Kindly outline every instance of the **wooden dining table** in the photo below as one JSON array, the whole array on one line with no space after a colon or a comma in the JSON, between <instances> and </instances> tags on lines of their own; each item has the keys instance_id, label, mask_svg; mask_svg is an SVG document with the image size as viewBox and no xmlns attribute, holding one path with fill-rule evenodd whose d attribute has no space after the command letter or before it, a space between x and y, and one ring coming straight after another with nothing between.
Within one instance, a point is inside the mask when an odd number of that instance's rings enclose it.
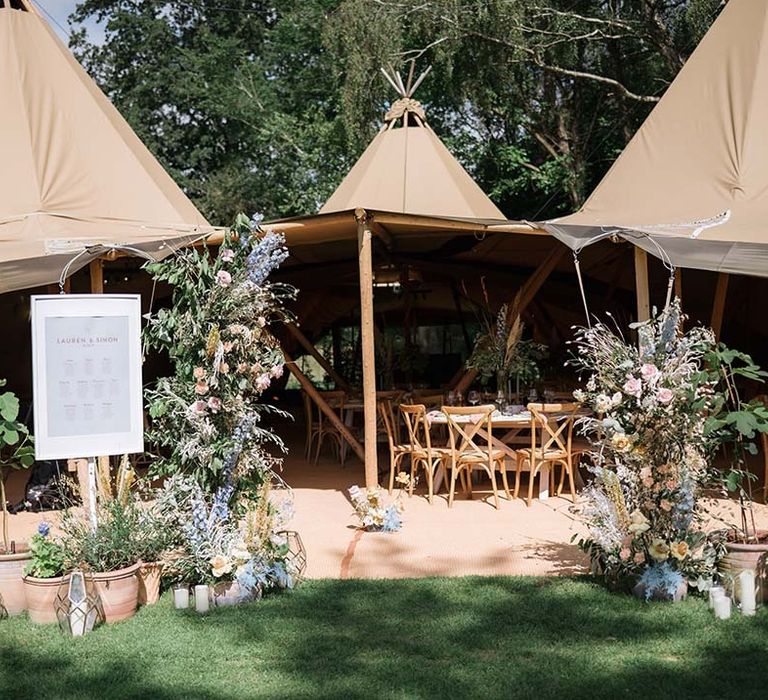
<instances>
[{"instance_id":1,"label":"wooden dining table","mask_svg":"<svg viewBox=\"0 0 768 700\"><path fill-rule=\"evenodd\" d=\"M533 418L530 412L524 411L511 415L507 415L495 410L491 417L491 440L494 448L501 450L511 459L516 461L517 457L516 451L523 446L530 446L530 437L527 433L531 430ZM540 467L539 492L539 500L545 500L549 499L550 469L548 462L544 462ZM427 418L431 426L448 425L447 416L441 411L435 410L428 413ZM457 423L471 423L472 416L453 416ZM479 429L476 434L488 440L488 433L483 429ZM436 482L435 491L442 482L442 472Z\"/></svg>"}]
</instances>

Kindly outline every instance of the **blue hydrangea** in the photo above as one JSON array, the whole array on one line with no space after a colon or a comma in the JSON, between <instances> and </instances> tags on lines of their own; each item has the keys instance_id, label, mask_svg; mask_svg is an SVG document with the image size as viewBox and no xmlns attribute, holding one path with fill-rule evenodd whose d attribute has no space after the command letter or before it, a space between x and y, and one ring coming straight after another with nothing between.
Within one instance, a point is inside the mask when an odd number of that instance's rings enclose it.
<instances>
[{"instance_id":1,"label":"blue hydrangea","mask_svg":"<svg viewBox=\"0 0 768 700\"><path fill-rule=\"evenodd\" d=\"M37 528L37 532L43 537L47 537L50 532L50 524L45 521L41 521Z\"/></svg>"},{"instance_id":2,"label":"blue hydrangea","mask_svg":"<svg viewBox=\"0 0 768 700\"><path fill-rule=\"evenodd\" d=\"M386 508L384 515L384 520L381 529L384 532L396 532L400 530L402 526L402 520L398 511L394 505L391 505Z\"/></svg>"},{"instance_id":3,"label":"blue hydrangea","mask_svg":"<svg viewBox=\"0 0 768 700\"><path fill-rule=\"evenodd\" d=\"M650 601L656 594L662 598L673 599L680 585L684 582L684 578L680 572L672 568L668 561L661 563L655 563L647 567L641 576L639 582L644 588L644 593L646 601Z\"/></svg>"}]
</instances>

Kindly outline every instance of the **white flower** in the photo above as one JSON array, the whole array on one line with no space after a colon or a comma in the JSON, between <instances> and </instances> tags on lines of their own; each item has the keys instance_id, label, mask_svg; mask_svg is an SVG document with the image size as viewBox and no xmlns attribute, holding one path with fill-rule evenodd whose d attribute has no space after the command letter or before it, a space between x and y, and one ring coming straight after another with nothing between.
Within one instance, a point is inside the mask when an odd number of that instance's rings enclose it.
<instances>
[{"instance_id":1,"label":"white flower","mask_svg":"<svg viewBox=\"0 0 768 700\"><path fill-rule=\"evenodd\" d=\"M573 396L576 401L580 403L582 403L586 400L586 396L585 392L579 389L578 389L573 392Z\"/></svg>"},{"instance_id":2,"label":"white flower","mask_svg":"<svg viewBox=\"0 0 768 700\"><path fill-rule=\"evenodd\" d=\"M234 259L235 255L234 251L231 249L223 249L220 254L220 257L223 262L230 262Z\"/></svg>"},{"instance_id":3,"label":"white flower","mask_svg":"<svg viewBox=\"0 0 768 700\"><path fill-rule=\"evenodd\" d=\"M650 527L649 521L641 511L636 508L630 515L630 524L628 528L629 533L641 534L647 531Z\"/></svg>"},{"instance_id":4,"label":"white flower","mask_svg":"<svg viewBox=\"0 0 768 700\"><path fill-rule=\"evenodd\" d=\"M600 393L602 394L598 394L595 400L595 409L600 413L604 413L608 411L612 406L611 398L605 394Z\"/></svg>"},{"instance_id":5,"label":"white flower","mask_svg":"<svg viewBox=\"0 0 768 700\"><path fill-rule=\"evenodd\" d=\"M623 397L622 393L621 392L617 392L612 395L611 400L611 407L614 408L621 404Z\"/></svg>"}]
</instances>

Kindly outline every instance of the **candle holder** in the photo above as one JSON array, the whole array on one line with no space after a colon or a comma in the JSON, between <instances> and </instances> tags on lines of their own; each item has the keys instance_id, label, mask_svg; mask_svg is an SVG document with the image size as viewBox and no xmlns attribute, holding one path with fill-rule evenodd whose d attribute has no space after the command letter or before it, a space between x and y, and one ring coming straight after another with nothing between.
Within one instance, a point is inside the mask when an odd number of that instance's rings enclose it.
<instances>
[{"instance_id":1,"label":"candle holder","mask_svg":"<svg viewBox=\"0 0 768 700\"><path fill-rule=\"evenodd\" d=\"M726 594L730 595L742 614L750 616L755 614L758 606L762 604L763 594L762 577L759 570L745 568L731 571L724 579ZM765 566L761 559L761 563Z\"/></svg>"},{"instance_id":2,"label":"candle holder","mask_svg":"<svg viewBox=\"0 0 768 700\"><path fill-rule=\"evenodd\" d=\"M80 570L74 570L59 586L54 603L54 608L61 631L70 636L75 637L83 636L91 631L97 626L105 622L105 616L101 600L92 577Z\"/></svg>"},{"instance_id":3,"label":"candle holder","mask_svg":"<svg viewBox=\"0 0 768 700\"><path fill-rule=\"evenodd\" d=\"M300 583L303 579L306 570L307 562L306 550L302 540L298 532L287 530L277 532L277 535L285 537L288 550L286 557L286 567L288 571L292 576L295 584Z\"/></svg>"},{"instance_id":4,"label":"candle holder","mask_svg":"<svg viewBox=\"0 0 768 700\"><path fill-rule=\"evenodd\" d=\"M177 609L185 609L189 608L190 598L190 594L189 587L185 585L177 585L173 587L174 601L174 607Z\"/></svg>"}]
</instances>

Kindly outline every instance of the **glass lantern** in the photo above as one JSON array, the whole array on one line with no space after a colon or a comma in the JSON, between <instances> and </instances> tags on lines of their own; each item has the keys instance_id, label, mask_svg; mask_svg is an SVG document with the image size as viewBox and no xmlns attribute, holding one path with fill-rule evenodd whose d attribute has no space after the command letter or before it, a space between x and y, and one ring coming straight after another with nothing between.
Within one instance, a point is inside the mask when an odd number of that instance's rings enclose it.
<instances>
[{"instance_id":1,"label":"glass lantern","mask_svg":"<svg viewBox=\"0 0 768 700\"><path fill-rule=\"evenodd\" d=\"M54 607L61 630L68 635L75 637L83 636L105 621L103 607L92 577L79 570L74 570L60 585L54 603Z\"/></svg>"},{"instance_id":2,"label":"glass lantern","mask_svg":"<svg viewBox=\"0 0 768 700\"><path fill-rule=\"evenodd\" d=\"M298 532L294 531L285 530L276 534L285 538L288 549L286 557L286 567L294 579L294 583L298 584L303 579L306 569L307 563L306 550Z\"/></svg>"},{"instance_id":3,"label":"glass lantern","mask_svg":"<svg viewBox=\"0 0 768 700\"><path fill-rule=\"evenodd\" d=\"M3 599L2 594L0 594L0 619L4 619L8 617L9 616L6 608L5 607Z\"/></svg>"}]
</instances>

